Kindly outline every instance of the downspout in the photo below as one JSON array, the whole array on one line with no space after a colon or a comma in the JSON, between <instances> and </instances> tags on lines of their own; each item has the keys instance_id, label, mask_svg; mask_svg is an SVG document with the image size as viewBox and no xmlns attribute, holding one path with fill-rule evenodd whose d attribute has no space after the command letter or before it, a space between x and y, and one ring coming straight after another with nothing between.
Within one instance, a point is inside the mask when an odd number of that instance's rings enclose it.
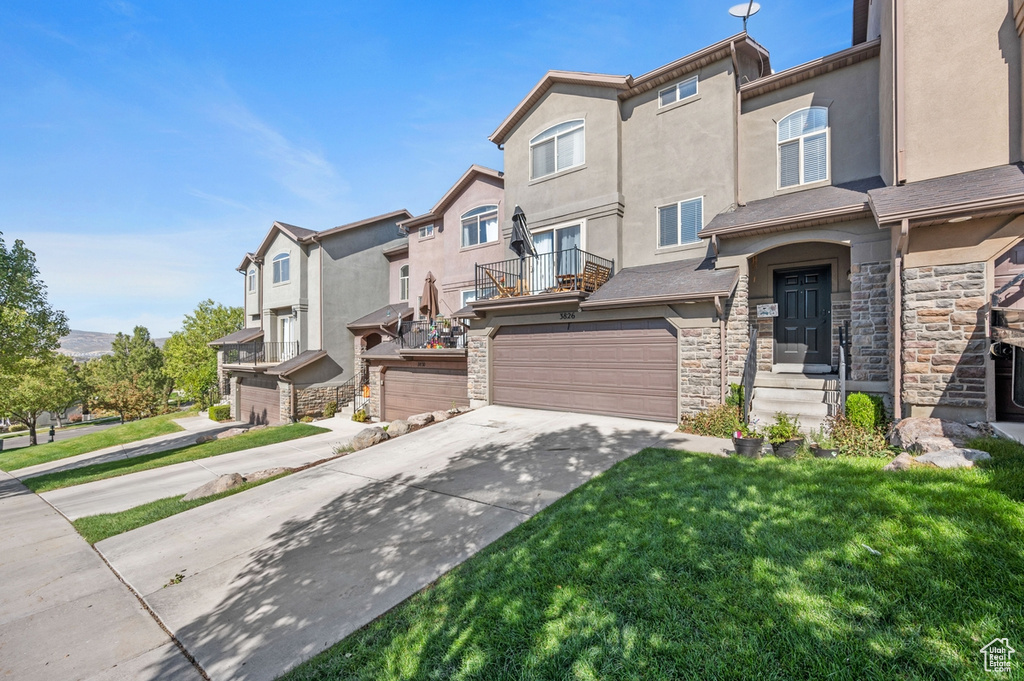
<instances>
[{"instance_id":1,"label":"downspout","mask_svg":"<svg viewBox=\"0 0 1024 681\"><path fill-rule=\"evenodd\" d=\"M721 403L725 404L727 396L726 375L727 375L726 358L726 322L723 307L720 296L716 295L714 299L715 308L717 312L719 321L720 361L720 383Z\"/></svg>"},{"instance_id":2,"label":"downspout","mask_svg":"<svg viewBox=\"0 0 1024 681\"><path fill-rule=\"evenodd\" d=\"M740 141L739 122L741 111L741 101L740 92L741 80L735 41L730 41L730 48L731 58L734 71L735 88L733 93L734 103L733 127L734 147L734 202L737 207L743 206L741 190L740 173Z\"/></svg>"},{"instance_id":3,"label":"downspout","mask_svg":"<svg viewBox=\"0 0 1024 681\"><path fill-rule=\"evenodd\" d=\"M902 279L903 257L908 245L909 237L909 220L903 218L900 229L900 234L896 249L894 260L894 302L893 309L894 317L893 380L894 384L893 407L894 420L902 419L902 386L903 382L902 337L903 326L902 317L902 302L903 290Z\"/></svg>"},{"instance_id":4,"label":"downspout","mask_svg":"<svg viewBox=\"0 0 1024 681\"><path fill-rule=\"evenodd\" d=\"M895 171L894 184L901 185L907 183L904 153L904 134L905 102L903 46L903 0L894 0L893 29L893 59L895 100L894 132L895 142Z\"/></svg>"}]
</instances>

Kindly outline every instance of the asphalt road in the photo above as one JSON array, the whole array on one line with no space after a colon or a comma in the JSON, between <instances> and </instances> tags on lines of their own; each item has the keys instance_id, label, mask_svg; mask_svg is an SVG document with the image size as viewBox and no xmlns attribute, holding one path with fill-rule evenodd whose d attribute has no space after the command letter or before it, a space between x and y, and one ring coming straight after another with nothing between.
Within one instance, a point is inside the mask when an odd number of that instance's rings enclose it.
<instances>
[{"instance_id":1,"label":"asphalt road","mask_svg":"<svg viewBox=\"0 0 1024 681\"><path fill-rule=\"evenodd\" d=\"M79 426L55 430L55 441L59 441L76 438L93 432L97 432L120 424L119 420L93 426ZM23 436L3 439L3 450L7 451L29 446L28 430ZM37 444L43 444L48 442L48 427L37 430Z\"/></svg>"}]
</instances>

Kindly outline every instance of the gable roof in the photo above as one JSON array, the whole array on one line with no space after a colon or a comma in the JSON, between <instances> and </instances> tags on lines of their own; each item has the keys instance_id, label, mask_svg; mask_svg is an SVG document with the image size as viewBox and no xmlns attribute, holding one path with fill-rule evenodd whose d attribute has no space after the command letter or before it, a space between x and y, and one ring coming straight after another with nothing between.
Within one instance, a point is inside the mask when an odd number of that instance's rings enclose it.
<instances>
[{"instance_id":1,"label":"gable roof","mask_svg":"<svg viewBox=\"0 0 1024 681\"><path fill-rule=\"evenodd\" d=\"M738 268L716 269L714 258L695 258L622 269L579 306L584 309L597 309L668 303L686 300L713 299L716 295L729 296L738 281Z\"/></svg>"},{"instance_id":2,"label":"gable roof","mask_svg":"<svg viewBox=\"0 0 1024 681\"><path fill-rule=\"evenodd\" d=\"M347 327L351 329L377 328L380 326L387 326L394 323L400 319L411 318L413 314L413 309L406 303L387 305L349 323Z\"/></svg>"},{"instance_id":3,"label":"gable roof","mask_svg":"<svg viewBox=\"0 0 1024 681\"><path fill-rule=\"evenodd\" d=\"M880 226L908 219L917 223L945 221L952 217L978 217L1024 211L1024 164L1010 164L911 183L905 185L879 188L869 192L871 208Z\"/></svg>"},{"instance_id":4,"label":"gable roof","mask_svg":"<svg viewBox=\"0 0 1024 681\"><path fill-rule=\"evenodd\" d=\"M879 38L843 50L752 81L741 86L740 95L745 99L764 94L862 62L879 56L881 42Z\"/></svg>"},{"instance_id":5,"label":"gable roof","mask_svg":"<svg viewBox=\"0 0 1024 681\"><path fill-rule=\"evenodd\" d=\"M827 186L790 193L749 202L745 205L719 214L699 232L699 236L703 237L783 231L787 229L835 222L870 216L868 191L885 185L880 177L873 177L839 185Z\"/></svg>"},{"instance_id":6,"label":"gable roof","mask_svg":"<svg viewBox=\"0 0 1024 681\"><path fill-rule=\"evenodd\" d=\"M283 233L298 244L306 242L318 232L285 223L275 221L265 236L259 247L252 253L248 253L238 269L240 271L244 270L247 261L260 262L263 256L269 248L277 233Z\"/></svg>"},{"instance_id":7,"label":"gable roof","mask_svg":"<svg viewBox=\"0 0 1024 681\"><path fill-rule=\"evenodd\" d=\"M407 209L401 209L395 211L339 226L316 233L312 240L318 241L325 237L383 221L395 219L407 219L413 216Z\"/></svg>"},{"instance_id":8,"label":"gable roof","mask_svg":"<svg viewBox=\"0 0 1024 681\"><path fill-rule=\"evenodd\" d=\"M412 229L439 219L443 213L473 181L480 177L488 177L504 184L504 177L502 172L478 165L474 163L456 182L427 213L397 223L399 227L408 231Z\"/></svg>"},{"instance_id":9,"label":"gable roof","mask_svg":"<svg viewBox=\"0 0 1024 681\"><path fill-rule=\"evenodd\" d=\"M762 64L762 75L771 71L768 52L749 37L744 31L712 45L635 78L630 75L615 75L556 70L548 71L488 138L497 145L503 144L512 130L556 83L564 83L602 87L618 90L618 98L625 99L647 91L687 73L719 60L730 56L733 43L739 51L746 51L758 57Z\"/></svg>"}]
</instances>

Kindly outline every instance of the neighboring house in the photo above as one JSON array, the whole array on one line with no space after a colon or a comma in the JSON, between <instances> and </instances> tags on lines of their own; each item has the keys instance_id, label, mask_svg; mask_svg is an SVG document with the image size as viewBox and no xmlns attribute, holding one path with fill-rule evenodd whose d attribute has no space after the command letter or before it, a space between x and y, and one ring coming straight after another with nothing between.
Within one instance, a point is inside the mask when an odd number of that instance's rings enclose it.
<instances>
[{"instance_id":1,"label":"neighboring house","mask_svg":"<svg viewBox=\"0 0 1024 681\"><path fill-rule=\"evenodd\" d=\"M855 0L852 48L773 74L767 51L743 32L639 77L550 71L489 138L504 149L506 204L524 209L538 254L518 263L479 262L468 347L469 396L474 402L601 413L669 421L724 400L729 383L744 383L756 414L769 419L776 409L798 414L811 427L839 408L841 389L886 395L896 415L931 415L967 420L1012 418L1024 412L1012 402L1010 359L993 361L986 329L992 295L1001 307L1024 307L1015 275L1024 269L1024 218L1021 118L1021 0L1011 4L913 0ZM511 209L500 218L506 252L494 261L514 259L509 249Z\"/></svg>"},{"instance_id":2,"label":"neighboring house","mask_svg":"<svg viewBox=\"0 0 1024 681\"><path fill-rule=\"evenodd\" d=\"M361 359L369 368L370 401L369 414L390 420L428 411L467 405L467 363L463 320L474 313L466 306L476 298L476 263L502 257L505 248L498 228L505 211L503 175L497 171L474 165L451 187L427 213L401 221L398 226L409 235L407 241L391 245L383 251L391 266L390 301L385 307L349 324L349 329L360 335L356 340ZM423 294L428 277L432 277L438 293L439 313L430 320L424 308ZM399 330L398 319L404 320Z\"/></svg>"},{"instance_id":3,"label":"neighboring house","mask_svg":"<svg viewBox=\"0 0 1024 681\"><path fill-rule=\"evenodd\" d=\"M382 245L394 242L399 233L397 223L412 216L403 210L318 232L275 221L257 250L247 254L237 270L243 274L245 328L211 343L217 347L222 391L226 386L233 417L246 422L278 424L320 412L328 401L349 401L358 381L353 336L344 321L360 317L387 303L389 265L381 253Z\"/></svg>"}]
</instances>

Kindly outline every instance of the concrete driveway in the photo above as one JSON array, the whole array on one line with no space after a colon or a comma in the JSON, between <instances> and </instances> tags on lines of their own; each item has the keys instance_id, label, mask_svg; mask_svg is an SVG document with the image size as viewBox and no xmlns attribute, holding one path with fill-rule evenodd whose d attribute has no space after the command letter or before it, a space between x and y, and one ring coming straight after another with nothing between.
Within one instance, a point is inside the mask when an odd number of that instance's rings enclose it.
<instances>
[{"instance_id":1,"label":"concrete driveway","mask_svg":"<svg viewBox=\"0 0 1024 681\"><path fill-rule=\"evenodd\" d=\"M270 680L369 622L582 483L644 447L653 445L674 428L671 424L490 406L346 457L96 544L114 568L135 588L213 679ZM177 572L186 576L180 584L163 588Z\"/></svg>"}]
</instances>

